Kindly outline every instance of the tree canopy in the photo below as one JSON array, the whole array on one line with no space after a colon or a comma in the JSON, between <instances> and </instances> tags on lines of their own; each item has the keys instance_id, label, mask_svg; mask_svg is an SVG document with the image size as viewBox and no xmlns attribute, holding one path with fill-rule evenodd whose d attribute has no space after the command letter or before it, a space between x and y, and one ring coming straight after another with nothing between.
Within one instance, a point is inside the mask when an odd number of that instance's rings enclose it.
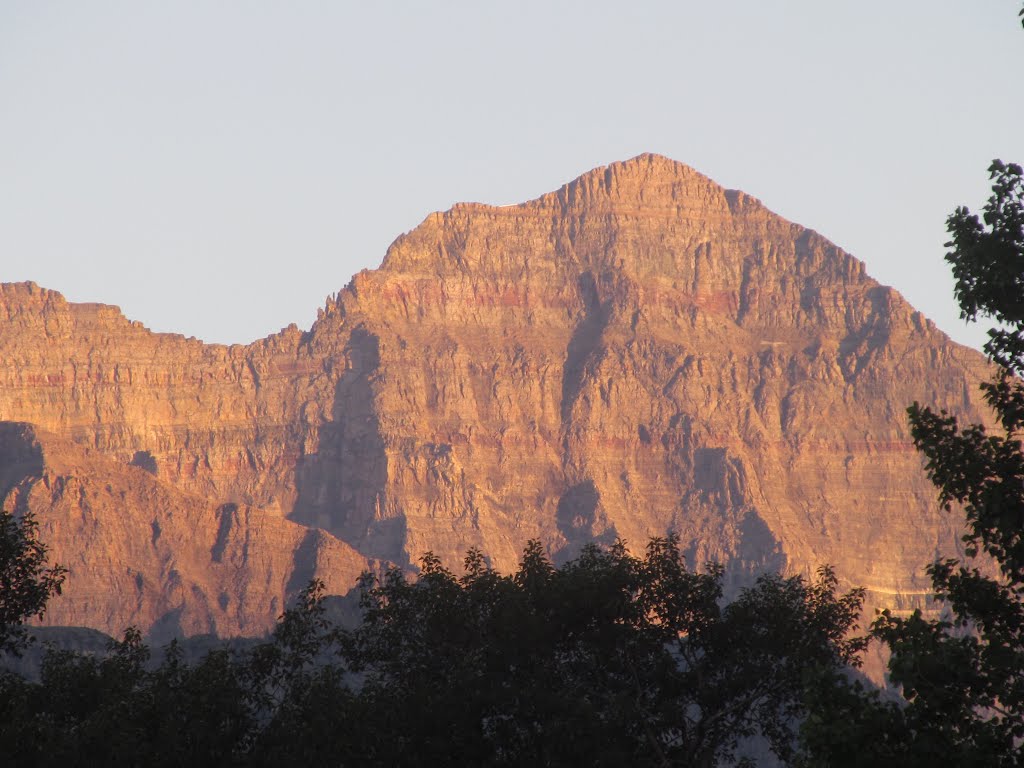
<instances>
[{"instance_id":1,"label":"tree canopy","mask_svg":"<svg viewBox=\"0 0 1024 768\"><path fill-rule=\"evenodd\" d=\"M47 567L46 547L37 537L38 524L30 513L19 516L0 509L0 653L21 653L29 639L23 622L33 617L42 618L48 600L52 595L60 593L66 570L60 566Z\"/></svg>"},{"instance_id":2,"label":"tree canopy","mask_svg":"<svg viewBox=\"0 0 1024 768\"><path fill-rule=\"evenodd\" d=\"M303 762L387 765L611 765L634 764L705 766L732 764L755 742L786 760L793 756L808 674L834 674L855 661L864 641L848 634L862 604L860 590L837 595L835 575L824 568L813 581L767 574L727 605L722 598L722 570L715 566L698 573L685 566L675 538L651 540L644 557L632 556L621 543L608 548L588 547L575 559L556 569L535 541L526 548L518 572L504 576L488 568L483 554L471 551L459 576L427 554L416 580L397 570L362 579L362 622L348 631L330 623L317 583L282 618L270 640L244 652L214 651L197 664L185 664L179 645L169 645L160 664L152 664L137 632L131 632L104 657L53 651L46 657L39 682L0 677L0 750L22 765L176 765L212 760L225 765L288 765Z\"/></svg>"}]
</instances>

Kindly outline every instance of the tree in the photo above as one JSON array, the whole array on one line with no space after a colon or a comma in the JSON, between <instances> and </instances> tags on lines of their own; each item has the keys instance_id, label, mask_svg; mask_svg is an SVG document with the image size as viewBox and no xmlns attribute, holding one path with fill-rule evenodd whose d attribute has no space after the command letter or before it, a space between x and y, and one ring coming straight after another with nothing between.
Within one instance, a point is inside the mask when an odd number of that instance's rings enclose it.
<instances>
[{"instance_id":1,"label":"tree","mask_svg":"<svg viewBox=\"0 0 1024 768\"><path fill-rule=\"evenodd\" d=\"M555 569L536 541L526 548L518 572L506 577L492 571L479 551L470 553L459 577L428 555L415 583L396 570L364 581L364 623L348 638L345 657L365 679L358 698L375 716L365 721L356 762L401 765L465 764L510 765L612 765L635 764L705 766L728 764L740 755L744 740L757 736L784 760L791 755L808 669L836 670L855 662L864 641L846 636L861 607L862 591L837 596L835 576L826 568L812 583L798 577L765 576L732 603L722 606L722 570L715 566L700 574L686 569L675 538L652 539L643 558L631 556L621 542L607 549L587 546L579 558Z\"/></svg>"},{"instance_id":2,"label":"tree","mask_svg":"<svg viewBox=\"0 0 1024 768\"><path fill-rule=\"evenodd\" d=\"M9 674L0 676L0 753L15 764L26 766L128 765L133 766L232 765L297 765L309 728L288 729L316 716L345 717L344 710L325 700L312 701L310 683L329 668L317 669L314 662L330 634L324 620L320 583L314 582L281 618L271 638L246 651L235 652L226 647L215 649L191 664L182 646L175 641L165 648L160 664L150 664L150 652L137 629L128 629L122 641L111 643L105 656L50 648L42 663L39 682L30 682ZM347 691L347 682L336 676L337 688L331 691L340 699Z\"/></svg>"},{"instance_id":3,"label":"tree","mask_svg":"<svg viewBox=\"0 0 1024 768\"><path fill-rule=\"evenodd\" d=\"M835 575L824 568L815 580L766 574L730 604L722 604L722 568L693 572L685 566L675 537L651 540L644 557L631 556L621 542L609 548L586 547L580 557L556 569L536 541L527 546L517 573L502 576L488 567L482 553L470 552L458 577L428 554L415 581L399 570L362 578L362 623L346 631L328 621L320 585L314 582L282 617L269 640L243 651L215 650L191 664L180 646L171 643L157 665L135 629L101 655L52 650L44 658L38 683L0 674L0 753L25 766L216 764L258 766L304 763L396 765L722 765L743 757L751 738L787 761L792 755L796 725L805 714L807 676L834 675L856 660L864 640L848 636L864 595L859 590L837 595Z\"/></svg>"},{"instance_id":4,"label":"tree","mask_svg":"<svg viewBox=\"0 0 1024 768\"><path fill-rule=\"evenodd\" d=\"M949 217L950 251L947 256L956 280L955 293L965 318L990 317L1003 327L991 331L984 350L999 367L997 380L982 385L985 399L995 413L1002 434L991 434L978 424L961 429L954 417L915 404L909 410L915 444L927 459L927 469L947 510L956 502L966 513L968 555L985 552L1001 570L1002 579L987 578L980 570L949 559L933 564L929 570L937 598L950 606L954 619L946 622L899 621L886 615L878 624L877 633L894 649L892 675L921 717L939 716L943 738L990 765L1021 765L1024 759L1019 745L1024 737L1024 458L1020 438L1024 423L1024 264L1024 173L1019 165L994 161L989 170L994 190L981 218L962 207Z\"/></svg>"},{"instance_id":5,"label":"tree","mask_svg":"<svg viewBox=\"0 0 1024 768\"><path fill-rule=\"evenodd\" d=\"M991 317L1001 326L991 331L984 350L1000 371L994 381L982 385L985 398L999 423L995 435L978 424L961 427L954 416L915 404L908 409L915 444L926 460L926 468L947 511L958 505L966 514L968 558L987 557L999 568L999 578L986 575L982 568L951 559L941 560L928 567L936 600L948 608L948 618L927 621L919 611L904 619L883 611L871 632L890 649L889 680L901 689L905 704L894 703L843 679L833 679L815 703L817 715L806 723L803 734L807 763L835 766L897 765L1024 766L1024 455L1020 441L1024 425L1024 212L1024 172L1020 166L996 161L989 167L993 193L980 218L961 206L947 220L949 261L956 281L955 292L964 318Z\"/></svg>"},{"instance_id":6,"label":"tree","mask_svg":"<svg viewBox=\"0 0 1024 768\"><path fill-rule=\"evenodd\" d=\"M29 641L24 622L31 617L42 618L48 600L52 595L60 593L66 570L60 566L46 567L46 548L37 537L38 524L30 512L18 517L11 513L0 510L0 654L7 652L19 655Z\"/></svg>"}]
</instances>

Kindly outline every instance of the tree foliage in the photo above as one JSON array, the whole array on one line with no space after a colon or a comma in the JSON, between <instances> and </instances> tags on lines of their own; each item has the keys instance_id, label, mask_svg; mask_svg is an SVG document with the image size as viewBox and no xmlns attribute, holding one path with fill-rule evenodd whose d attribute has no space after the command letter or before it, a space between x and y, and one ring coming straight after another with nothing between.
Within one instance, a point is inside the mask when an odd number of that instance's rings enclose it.
<instances>
[{"instance_id":1,"label":"tree foliage","mask_svg":"<svg viewBox=\"0 0 1024 768\"><path fill-rule=\"evenodd\" d=\"M740 757L747 739L757 736L784 760L792 756L808 675L832 674L855 661L864 641L848 635L863 598L860 590L837 595L835 576L826 568L813 580L766 575L731 603L723 604L721 568L698 573L686 568L674 538L652 540L643 558L630 555L621 543L606 549L588 546L576 560L556 569L535 541L526 548L518 572L502 576L488 567L482 553L471 551L459 576L428 554L415 581L396 569L362 581L363 620L354 630L341 630L326 619L319 585L314 583L282 618L271 639L245 652L213 651L195 666L183 662L181 649L173 643L154 666L137 632L131 632L104 657L53 651L46 658L39 683L0 677L0 750L21 765L179 765L198 762L252 766L310 763L373 765L721 765Z\"/></svg>"},{"instance_id":2,"label":"tree foliage","mask_svg":"<svg viewBox=\"0 0 1024 768\"><path fill-rule=\"evenodd\" d=\"M426 765L445 762L528 765L716 765L733 758L744 738L761 735L778 755L789 756L794 737L792 726L801 713L805 671L817 667L835 668L854 661L862 642L845 636L858 613L862 596L859 590L837 597L835 575L824 569L811 584L798 577L765 576L733 602L722 607L722 570L694 573L685 567L674 538L651 540L644 558L631 557L621 543L608 549L586 548L579 559L555 570L535 542L526 550L518 573L504 578L485 567L481 553L470 552L463 576L456 577L433 558L425 557L421 578L411 583L396 571L366 585L366 622L351 638L353 661L367 674L363 693L407 727L400 740L378 739L373 761L390 764L415 751Z\"/></svg>"},{"instance_id":3,"label":"tree foliage","mask_svg":"<svg viewBox=\"0 0 1024 768\"><path fill-rule=\"evenodd\" d=\"M38 525L31 513L20 516L0 510L0 654L7 653L20 654L29 640L23 622L33 617L42 618L49 596L60 593L66 569L60 566L47 567L46 548L39 540L37 534Z\"/></svg>"}]
</instances>

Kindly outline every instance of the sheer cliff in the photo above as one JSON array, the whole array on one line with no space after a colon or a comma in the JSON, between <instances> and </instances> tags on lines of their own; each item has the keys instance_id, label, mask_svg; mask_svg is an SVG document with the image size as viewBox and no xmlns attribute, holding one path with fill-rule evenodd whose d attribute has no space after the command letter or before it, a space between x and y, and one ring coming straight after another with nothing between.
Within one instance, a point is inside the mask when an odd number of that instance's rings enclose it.
<instances>
[{"instance_id":1,"label":"sheer cliff","mask_svg":"<svg viewBox=\"0 0 1024 768\"><path fill-rule=\"evenodd\" d=\"M940 512L909 435L903 409L917 399L983 421L977 384L989 375L982 355L953 343L895 292L866 276L863 264L811 230L784 220L742 192L725 190L690 168L662 157L646 155L587 173L556 192L517 206L457 205L396 240L378 270L362 272L328 302L309 332L291 328L251 345L225 347L148 331L110 307L67 303L59 294L26 283L0 287L0 419L18 423L4 446L7 504L37 510L55 559L71 566L68 596L54 600L47 620L119 631L127 620L149 627L179 624L183 630L245 633L268 627L300 575L323 574L341 592L361 568L384 560L406 565L430 549L454 566L470 546L480 547L503 571L512 568L525 540L539 537L556 557L569 556L586 541L622 538L639 547L650 536L679 531L692 562L721 561L737 585L766 567L800 573L831 562L845 580L871 589L873 604L919 606L929 587L921 567L937 555L958 551L959 520ZM143 594L134 612L71 599L77 581L84 593ZM88 512L55 482L67 476L95 491ZM39 460L24 460L26 445L42 445Z\"/></svg>"}]
</instances>

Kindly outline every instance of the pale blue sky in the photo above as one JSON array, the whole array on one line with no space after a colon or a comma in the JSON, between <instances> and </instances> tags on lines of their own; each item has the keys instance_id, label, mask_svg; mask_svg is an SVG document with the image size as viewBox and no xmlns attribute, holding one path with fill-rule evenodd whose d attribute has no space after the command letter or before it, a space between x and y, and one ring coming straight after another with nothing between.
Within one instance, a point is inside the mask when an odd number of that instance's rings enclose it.
<instances>
[{"instance_id":1,"label":"pale blue sky","mask_svg":"<svg viewBox=\"0 0 1024 768\"><path fill-rule=\"evenodd\" d=\"M979 344L983 335L964 329L951 298L951 280L942 258L945 216L959 203L978 208L989 195L985 170L993 157L1024 162L1024 35L1018 19L1019 0L660 2L409 2L57 2L0 0L0 281L33 280L77 300L110 302L147 326L221 342L246 342L294 322L308 328L325 297L343 287L355 271L378 266L391 240L457 200L505 204L534 198L594 167L651 150L685 162L725 185L752 193L780 214L817 230L867 263L869 274L898 290L958 340Z\"/></svg>"}]
</instances>

